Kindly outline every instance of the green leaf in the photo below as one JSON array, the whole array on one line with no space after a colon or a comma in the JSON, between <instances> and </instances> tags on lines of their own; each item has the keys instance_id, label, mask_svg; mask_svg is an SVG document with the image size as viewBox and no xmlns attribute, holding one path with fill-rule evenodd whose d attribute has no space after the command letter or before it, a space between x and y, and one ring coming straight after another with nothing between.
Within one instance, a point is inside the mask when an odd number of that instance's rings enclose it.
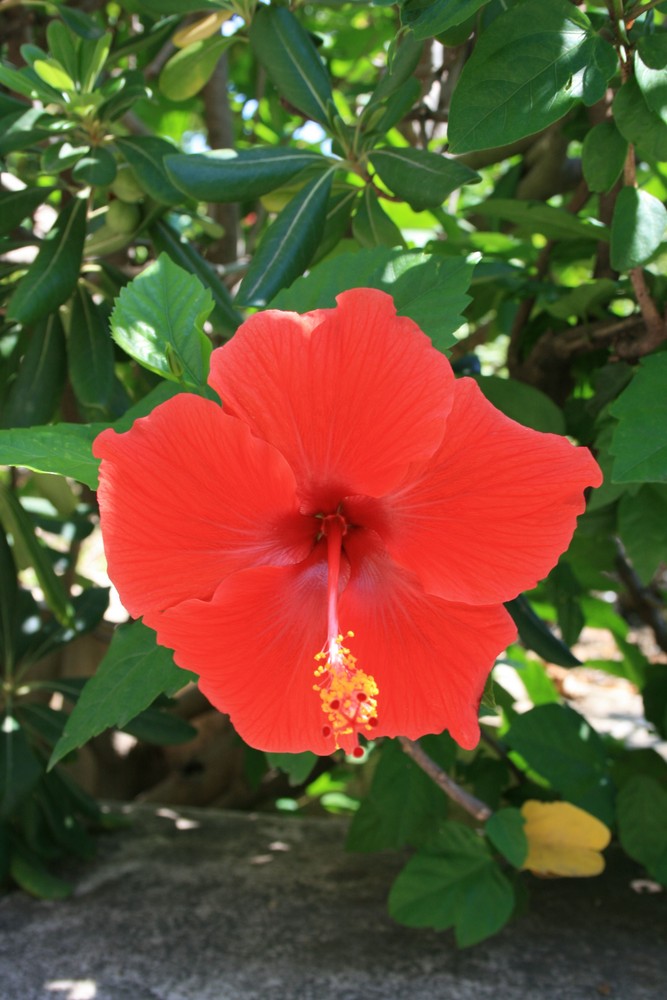
<instances>
[{"instance_id":1,"label":"green leaf","mask_svg":"<svg viewBox=\"0 0 667 1000\"><path fill-rule=\"evenodd\" d=\"M47 426L15 429L0 431L0 464L21 466L35 471L72 477L93 489L97 489L99 461L91 453L92 444L96 436L110 424L104 423L82 424L63 423ZM135 419L148 413L155 407L178 392L180 388L169 382L162 382L142 400L111 425L119 432L127 430Z\"/></svg>"},{"instance_id":2,"label":"green leaf","mask_svg":"<svg viewBox=\"0 0 667 1000\"><path fill-rule=\"evenodd\" d=\"M331 170L307 184L286 206L265 234L253 258L237 295L237 303L248 306L266 306L281 289L291 284L308 266L318 245L325 221L332 180Z\"/></svg>"},{"instance_id":3,"label":"green leaf","mask_svg":"<svg viewBox=\"0 0 667 1000\"><path fill-rule=\"evenodd\" d=\"M504 738L506 743L523 757L525 761L568 801L593 814L609 826L613 824L614 808L614 795L605 748L600 738L583 717L568 707L553 703L539 706L523 714L515 716L510 729Z\"/></svg>"},{"instance_id":4,"label":"green leaf","mask_svg":"<svg viewBox=\"0 0 667 1000\"><path fill-rule=\"evenodd\" d=\"M255 199L287 183L307 168L328 166L328 162L322 155L305 150L282 148L261 148L242 150L222 149L200 154L177 154L166 157L165 164L168 173L176 186L187 195L207 202L235 202Z\"/></svg>"},{"instance_id":5,"label":"green leaf","mask_svg":"<svg viewBox=\"0 0 667 1000\"><path fill-rule=\"evenodd\" d=\"M618 531L632 565L643 583L649 584L662 563L667 562L667 486L653 485L644 485L632 496L625 494L621 499L618 510Z\"/></svg>"},{"instance_id":6,"label":"green leaf","mask_svg":"<svg viewBox=\"0 0 667 1000\"><path fill-rule=\"evenodd\" d=\"M96 304L83 286L79 283L73 298L68 344L69 376L77 399L88 411L93 410L102 418L108 415L113 395L114 381L114 350L105 315Z\"/></svg>"},{"instance_id":7,"label":"green leaf","mask_svg":"<svg viewBox=\"0 0 667 1000\"><path fill-rule=\"evenodd\" d=\"M78 160L72 171L72 176L78 183L99 186L106 186L111 184L116 177L117 169L116 161L112 154L105 148L95 148Z\"/></svg>"},{"instance_id":8,"label":"green leaf","mask_svg":"<svg viewBox=\"0 0 667 1000\"><path fill-rule=\"evenodd\" d=\"M100 37L103 33L103 29L97 24L95 20L84 12L66 4L62 3L54 4L57 8L60 16L67 26L71 30L81 38L87 41L92 41Z\"/></svg>"},{"instance_id":9,"label":"green leaf","mask_svg":"<svg viewBox=\"0 0 667 1000\"><path fill-rule=\"evenodd\" d=\"M362 194L359 205L354 217L352 231L355 238L362 248L368 249L378 246L397 247L406 245L400 230L384 211L375 192L371 186L367 185Z\"/></svg>"},{"instance_id":10,"label":"green leaf","mask_svg":"<svg viewBox=\"0 0 667 1000\"><path fill-rule=\"evenodd\" d=\"M9 674L14 665L18 623L17 619L18 587L17 570L11 548L8 542L4 531L0 531L0 656L4 674Z\"/></svg>"},{"instance_id":11,"label":"green leaf","mask_svg":"<svg viewBox=\"0 0 667 1000\"><path fill-rule=\"evenodd\" d=\"M22 845L17 845L12 854L10 865L10 874L15 883L26 892L39 899L56 900L64 899L70 895L73 887L65 881L50 874L39 859Z\"/></svg>"},{"instance_id":12,"label":"green leaf","mask_svg":"<svg viewBox=\"0 0 667 1000\"><path fill-rule=\"evenodd\" d=\"M590 220L583 220L562 209L541 202L526 200L518 201L493 197L470 209L468 213L506 220L516 224L521 232L528 234L540 233L550 239L588 239L596 241L609 239L609 232L607 228Z\"/></svg>"},{"instance_id":13,"label":"green leaf","mask_svg":"<svg viewBox=\"0 0 667 1000\"><path fill-rule=\"evenodd\" d=\"M458 153L502 146L542 130L565 115L579 99L591 106L603 97L607 84L618 68L618 59L611 44L595 33L587 16L566 0L526 0L495 19L479 38L473 53L464 68L452 98L449 122L450 151Z\"/></svg>"},{"instance_id":14,"label":"green leaf","mask_svg":"<svg viewBox=\"0 0 667 1000\"><path fill-rule=\"evenodd\" d=\"M0 819L6 819L12 816L20 804L33 790L43 773L42 765L32 749L24 731L12 716L5 714L0 732Z\"/></svg>"},{"instance_id":15,"label":"green leaf","mask_svg":"<svg viewBox=\"0 0 667 1000\"><path fill-rule=\"evenodd\" d=\"M667 790L651 778L644 776L637 776L626 783L619 793L617 801L617 812L620 841L624 849L632 858L645 866L650 875L663 884L667 886L667 839L664 834L667 829Z\"/></svg>"},{"instance_id":16,"label":"green leaf","mask_svg":"<svg viewBox=\"0 0 667 1000\"><path fill-rule=\"evenodd\" d=\"M42 80L54 89L67 92L74 89L74 82L62 66L54 59L43 60L38 59L33 62L33 68L37 74Z\"/></svg>"},{"instance_id":17,"label":"green leaf","mask_svg":"<svg viewBox=\"0 0 667 1000\"><path fill-rule=\"evenodd\" d=\"M659 353L643 358L631 382L610 408L610 414L618 420L609 449L615 457L612 476L614 482L667 482L667 354Z\"/></svg>"},{"instance_id":18,"label":"green leaf","mask_svg":"<svg viewBox=\"0 0 667 1000\"><path fill-rule=\"evenodd\" d=\"M270 767L279 769L288 775L290 786L297 786L303 784L311 773L318 759L317 755L307 751L302 753L266 753L266 757Z\"/></svg>"},{"instance_id":19,"label":"green leaf","mask_svg":"<svg viewBox=\"0 0 667 1000\"><path fill-rule=\"evenodd\" d=\"M113 36L109 31L97 37L94 45L81 45L79 52L81 90L85 94L90 92L94 89L100 74L104 68L113 40Z\"/></svg>"},{"instance_id":20,"label":"green leaf","mask_svg":"<svg viewBox=\"0 0 667 1000\"><path fill-rule=\"evenodd\" d=\"M233 305L229 292L215 271L190 243L176 232L168 223L161 219L151 226L149 231L158 254L167 253L174 263L189 273L195 275L210 292L214 301L214 308L209 318L215 330L220 329L228 333L234 332L242 320Z\"/></svg>"},{"instance_id":21,"label":"green leaf","mask_svg":"<svg viewBox=\"0 0 667 1000\"><path fill-rule=\"evenodd\" d=\"M560 434L565 434L566 430L564 415L561 409L544 393L530 385L511 379L507 379L496 376L485 376L477 375L475 380L488 400L498 409L512 419L526 426L542 432Z\"/></svg>"},{"instance_id":22,"label":"green leaf","mask_svg":"<svg viewBox=\"0 0 667 1000\"><path fill-rule=\"evenodd\" d=\"M465 21L478 10L487 4L490 0L403 0L401 7L401 23L413 29L417 39L425 39L445 31L452 27Z\"/></svg>"},{"instance_id":23,"label":"green leaf","mask_svg":"<svg viewBox=\"0 0 667 1000\"><path fill-rule=\"evenodd\" d=\"M667 160L667 130L663 121L648 105L636 80L631 78L621 86L616 95L612 107L614 120L620 132L627 141L638 147L641 155L649 160Z\"/></svg>"},{"instance_id":24,"label":"green leaf","mask_svg":"<svg viewBox=\"0 0 667 1000\"><path fill-rule=\"evenodd\" d=\"M263 65L279 93L292 105L312 120L327 123L335 110L329 77L308 34L289 10L285 7L259 6L254 16L249 34L251 45L259 62Z\"/></svg>"},{"instance_id":25,"label":"green leaf","mask_svg":"<svg viewBox=\"0 0 667 1000\"><path fill-rule=\"evenodd\" d=\"M47 603L59 622L64 625L72 625L74 617L73 609L61 580L54 572L51 561L44 545L35 533L29 518L13 491L0 484L0 521L6 530L12 534L16 545L20 542L29 555L30 560Z\"/></svg>"},{"instance_id":26,"label":"green leaf","mask_svg":"<svg viewBox=\"0 0 667 1000\"><path fill-rule=\"evenodd\" d=\"M158 202L171 205L179 204L183 199L182 192L172 184L165 168L165 158L176 153L176 147L164 139L154 136L134 136L130 137L117 137L114 142L132 168L141 185L148 194Z\"/></svg>"},{"instance_id":27,"label":"green leaf","mask_svg":"<svg viewBox=\"0 0 667 1000\"><path fill-rule=\"evenodd\" d=\"M236 39L232 36L227 37L219 36L198 41L178 51L164 65L159 78L159 89L164 96L176 102L188 100L199 92L206 84L213 74L221 56Z\"/></svg>"},{"instance_id":28,"label":"green leaf","mask_svg":"<svg viewBox=\"0 0 667 1000\"><path fill-rule=\"evenodd\" d=\"M2 409L0 423L2 427L27 427L51 420L60 402L66 377L66 357L64 333L58 313L54 312L24 334L27 344L16 376L10 387Z\"/></svg>"},{"instance_id":29,"label":"green leaf","mask_svg":"<svg viewBox=\"0 0 667 1000\"><path fill-rule=\"evenodd\" d=\"M662 242L667 224L667 211L661 201L646 191L627 186L619 192L615 205L611 229L610 257L612 268L621 272L640 266L650 259Z\"/></svg>"},{"instance_id":30,"label":"green leaf","mask_svg":"<svg viewBox=\"0 0 667 1000\"><path fill-rule=\"evenodd\" d=\"M457 945L461 947L471 946L496 933L507 923L513 911L515 900L512 886L493 859L486 845L476 832L458 823L448 822L440 830L436 850L415 854L393 884L389 898L389 914L399 922L412 927L431 927L438 931L454 927Z\"/></svg>"},{"instance_id":31,"label":"green leaf","mask_svg":"<svg viewBox=\"0 0 667 1000\"><path fill-rule=\"evenodd\" d=\"M0 155L4 156L8 153L25 149L50 136L51 132L49 126L53 124L54 118L40 108L31 108L30 110L5 117L2 122L2 131L0 135Z\"/></svg>"},{"instance_id":32,"label":"green leaf","mask_svg":"<svg viewBox=\"0 0 667 1000\"><path fill-rule=\"evenodd\" d=\"M415 321L442 352L457 341L453 334L463 323L462 313L470 299L467 290L472 276L474 261L461 258L452 259L399 249L376 248L341 254L316 266L307 275L296 280L291 288L280 293L272 303L272 307L300 312L335 306L336 295L349 288L367 287L378 288L392 295L399 315L407 316Z\"/></svg>"},{"instance_id":33,"label":"green leaf","mask_svg":"<svg viewBox=\"0 0 667 1000\"><path fill-rule=\"evenodd\" d=\"M16 191L0 191L0 237L8 235L14 229L25 219L30 216L37 207L42 204L55 189L51 187L34 187Z\"/></svg>"},{"instance_id":34,"label":"green leaf","mask_svg":"<svg viewBox=\"0 0 667 1000\"><path fill-rule=\"evenodd\" d=\"M185 685L193 675L175 666L171 651L157 645L154 632L138 621L119 628L114 636L110 647L93 677L87 682L49 761L49 769L69 753L113 725L121 728L146 709L162 692L171 695Z\"/></svg>"},{"instance_id":35,"label":"green leaf","mask_svg":"<svg viewBox=\"0 0 667 1000\"><path fill-rule=\"evenodd\" d=\"M653 35L645 35L638 40L634 61L635 78L647 105L651 111L667 125L667 38L663 33Z\"/></svg>"},{"instance_id":36,"label":"green leaf","mask_svg":"<svg viewBox=\"0 0 667 1000\"><path fill-rule=\"evenodd\" d=\"M27 68L18 69L7 62L0 62L0 82L10 90L32 99L39 99L49 104L57 95L51 88L44 84L32 70Z\"/></svg>"},{"instance_id":37,"label":"green leaf","mask_svg":"<svg viewBox=\"0 0 667 1000\"><path fill-rule=\"evenodd\" d=\"M585 620L581 605L582 587L567 561L561 559L551 572L546 583L546 589L550 600L556 611L558 623L563 640L567 646L572 646L578 639L585 624Z\"/></svg>"},{"instance_id":38,"label":"green leaf","mask_svg":"<svg viewBox=\"0 0 667 1000\"><path fill-rule=\"evenodd\" d=\"M387 68L370 96L361 118L366 119L382 105L386 106L386 102L413 79L413 75L417 67L423 51L423 43L411 32L402 32L390 47L387 58Z\"/></svg>"},{"instance_id":39,"label":"green leaf","mask_svg":"<svg viewBox=\"0 0 667 1000\"><path fill-rule=\"evenodd\" d=\"M517 627L521 639L525 646L535 652L548 662L566 667L579 666L580 662L566 645L549 629L547 625L534 611L528 601L522 594L504 605L512 617Z\"/></svg>"},{"instance_id":40,"label":"green leaf","mask_svg":"<svg viewBox=\"0 0 667 1000\"><path fill-rule=\"evenodd\" d=\"M513 867L520 869L527 856L528 852L528 843L524 829L525 821L519 809L513 808L503 808L494 813L487 821L484 828L486 836L493 845Z\"/></svg>"},{"instance_id":41,"label":"green leaf","mask_svg":"<svg viewBox=\"0 0 667 1000\"><path fill-rule=\"evenodd\" d=\"M190 741L197 736L198 730L185 720L164 710L154 707L149 707L123 726L123 731L144 742L159 746L178 745Z\"/></svg>"},{"instance_id":42,"label":"green leaf","mask_svg":"<svg viewBox=\"0 0 667 1000\"><path fill-rule=\"evenodd\" d=\"M646 660L643 667L644 679L639 681L642 686L641 691L644 707L644 713L647 721L653 725L660 737L667 740L667 671L663 662L650 664ZM637 647L628 643L633 650L637 650Z\"/></svg>"},{"instance_id":43,"label":"green leaf","mask_svg":"<svg viewBox=\"0 0 667 1000\"><path fill-rule=\"evenodd\" d=\"M584 140L582 152L582 167L585 180L590 190L601 193L610 191L618 179L623 169L628 147L627 141L621 134L613 120L607 120L596 125L588 132Z\"/></svg>"},{"instance_id":44,"label":"green leaf","mask_svg":"<svg viewBox=\"0 0 667 1000\"><path fill-rule=\"evenodd\" d=\"M78 80L78 67L79 63L76 40L60 20L54 19L49 22L46 29L46 34L49 52L64 69L72 80Z\"/></svg>"},{"instance_id":45,"label":"green leaf","mask_svg":"<svg viewBox=\"0 0 667 1000\"><path fill-rule=\"evenodd\" d=\"M375 150L369 156L369 160L384 183L396 194L408 202L412 208L418 211L431 207L438 207L455 190L465 184L475 183L482 179L479 174L457 161L419 149L394 147Z\"/></svg>"},{"instance_id":46,"label":"green leaf","mask_svg":"<svg viewBox=\"0 0 667 1000\"><path fill-rule=\"evenodd\" d=\"M447 814L447 798L428 776L406 755L398 742L391 740L383 744L379 763L374 773L371 789L353 818L346 842L347 850L366 852L420 845L440 821L445 819ZM456 745L446 736L437 738L439 753L434 755L432 745L428 749L431 756L439 756L438 763L447 768L453 765Z\"/></svg>"},{"instance_id":47,"label":"green leaf","mask_svg":"<svg viewBox=\"0 0 667 1000\"><path fill-rule=\"evenodd\" d=\"M86 200L73 197L60 213L55 223L43 241L36 259L16 289L7 307L8 318L29 326L48 313L53 311L70 297L79 276L86 228Z\"/></svg>"},{"instance_id":48,"label":"green leaf","mask_svg":"<svg viewBox=\"0 0 667 1000\"><path fill-rule=\"evenodd\" d=\"M174 264L167 254L163 254L121 291L111 317L112 336L118 345L143 366L168 379L196 388L206 385L211 344L203 331L203 325L214 305L212 297L196 277Z\"/></svg>"}]
</instances>

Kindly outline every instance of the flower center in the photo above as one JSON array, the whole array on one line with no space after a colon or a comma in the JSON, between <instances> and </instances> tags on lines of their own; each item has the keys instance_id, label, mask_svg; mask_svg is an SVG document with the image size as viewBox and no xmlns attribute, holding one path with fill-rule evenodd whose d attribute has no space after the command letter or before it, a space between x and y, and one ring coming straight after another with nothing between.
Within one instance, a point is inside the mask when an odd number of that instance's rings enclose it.
<instances>
[{"instance_id":1,"label":"flower center","mask_svg":"<svg viewBox=\"0 0 667 1000\"><path fill-rule=\"evenodd\" d=\"M328 610L327 639L324 649L316 654L317 667L315 671L317 683L312 687L319 693L328 724L323 727L323 735L327 737L333 734L336 746L357 757L364 756L358 738L361 733L370 733L378 723L376 710L378 687L373 677L359 668L356 659L344 642L355 635L350 630L343 636L338 623L338 594L342 541L347 529L346 521L340 513L324 516L321 521L321 530L327 541L328 578L327 583L327 606Z\"/></svg>"}]
</instances>

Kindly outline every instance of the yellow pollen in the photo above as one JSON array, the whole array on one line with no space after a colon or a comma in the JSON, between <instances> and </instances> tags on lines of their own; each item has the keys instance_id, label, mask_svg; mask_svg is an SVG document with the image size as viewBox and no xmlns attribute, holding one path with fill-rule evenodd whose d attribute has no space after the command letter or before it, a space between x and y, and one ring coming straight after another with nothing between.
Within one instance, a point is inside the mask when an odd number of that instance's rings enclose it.
<instances>
[{"instance_id":1,"label":"yellow pollen","mask_svg":"<svg viewBox=\"0 0 667 1000\"><path fill-rule=\"evenodd\" d=\"M314 657L318 665L315 671L317 683L312 686L315 691L319 691L323 710L329 723L322 728L325 736L334 735L336 748L341 747L356 756L364 755L357 740L360 733L371 733L377 724L377 705L378 687L373 677L357 667L357 660L342 642L355 636L350 630L345 637L341 634L327 644L326 650L318 653Z\"/></svg>"}]
</instances>

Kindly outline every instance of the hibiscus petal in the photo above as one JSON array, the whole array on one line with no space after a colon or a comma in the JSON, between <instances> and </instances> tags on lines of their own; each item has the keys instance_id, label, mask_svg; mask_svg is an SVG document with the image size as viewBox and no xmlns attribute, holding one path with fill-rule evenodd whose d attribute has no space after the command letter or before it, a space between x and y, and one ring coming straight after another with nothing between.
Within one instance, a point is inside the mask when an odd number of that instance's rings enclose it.
<instances>
[{"instance_id":1,"label":"hibiscus petal","mask_svg":"<svg viewBox=\"0 0 667 1000\"><path fill-rule=\"evenodd\" d=\"M603 475L588 449L573 447L564 437L536 432L507 418L487 401L474 381L466 378L456 382L455 400L440 448L413 481L379 501L351 498L345 505L347 516L378 531L394 560L416 573L427 591L448 600L482 605L505 601L532 587L549 572L570 543L577 517L585 509L584 487L600 485Z\"/></svg>"},{"instance_id":2,"label":"hibiscus petal","mask_svg":"<svg viewBox=\"0 0 667 1000\"><path fill-rule=\"evenodd\" d=\"M150 416L137 420L129 432L120 435L108 428L94 440L94 454L102 459L98 497L110 577L120 591L124 605L134 617L171 606L188 597L210 598L223 577L239 568L262 564L284 565L302 560L312 548L315 527L297 511L294 476L282 456L273 447L254 437L242 422L224 413L217 403L184 393L157 407Z\"/></svg>"},{"instance_id":3,"label":"hibiscus petal","mask_svg":"<svg viewBox=\"0 0 667 1000\"><path fill-rule=\"evenodd\" d=\"M478 708L486 679L498 654L516 638L516 630L510 617L501 605L485 607L451 603L425 593L415 576L393 562L372 532L355 532L346 540L345 549L351 564L351 576L340 600L340 628L355 632L349 643L360 669L374 677L379 689L377 709L378 724L374 731L377 736L407 736L413 739L446 729L463 748L472 749L479 740Z\"/></svg>"},{"instance_id":4,"label":"hibiscus petal","mask_svg":"<svg viewBox=\"0 0 667 1000\"><path fill-rule=\"evenodd\" d=\"M307 508L324 510L351 492L378 495L400 483L409 463L426 460L439 446L452 402L453 375L449 364L411 319L396 316L392 298L385 293L370 289L354 289L337 296L338 308L302 315L273 311L255 314L241 326L230 342L212 354L210 383L223 400L225 410L248 422L254 433L279 449L294 471Z\"/></svg>"},{"instance_id":5,"label":"hibiscus petal","mask_svg":"<svg viewBox=\"0 0 667 1000\"><path fill-rule=\"evenodd\" d=\"M219 710L229 714L237 731L252 747L271 752L301 752L307 750L324 755L334 751L333 739L322 735L326 721L318 694L313 690L316 663L314 657L326 640L326 552L321 544L311 558L298 566L284 568L264 567L242 571L226 578L210 601L189 600L158 615L147 616L145 622L157 631L159 642L174 649L175 663L200 675L200 689Z\"/></svg>"}]
</instances>

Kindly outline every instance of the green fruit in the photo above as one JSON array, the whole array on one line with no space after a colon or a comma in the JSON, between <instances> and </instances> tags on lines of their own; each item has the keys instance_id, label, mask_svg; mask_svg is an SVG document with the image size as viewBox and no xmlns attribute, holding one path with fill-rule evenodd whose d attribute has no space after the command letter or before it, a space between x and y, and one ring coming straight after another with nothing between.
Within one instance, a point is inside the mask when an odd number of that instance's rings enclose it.
<instances>
[{"instance_id":1,"label":"green fruit","mask_svg":"<svg viewBox=\"0 0 667 1000\"><path fill-rule=\"evenodd\" d=\"M105 222L107 226L112 232L120 234L127 234L133 232L139 225L141 218L141 212L137 206L120 200L114 200L109 205L105 218Z\"/></svg>"},{"instance_id":2,"label":"green fruit","mask_svg":"<svg viewBox=\"0 0 667 1000\"><path fill-rule=\"evenodd\" d=\"M120 164L116 176L111 185L111 191L120 199L124 202L131 203L136 203L143 200L145 193L139 184L134 173L128 164Z\"/></svg>"}]
</instances>

